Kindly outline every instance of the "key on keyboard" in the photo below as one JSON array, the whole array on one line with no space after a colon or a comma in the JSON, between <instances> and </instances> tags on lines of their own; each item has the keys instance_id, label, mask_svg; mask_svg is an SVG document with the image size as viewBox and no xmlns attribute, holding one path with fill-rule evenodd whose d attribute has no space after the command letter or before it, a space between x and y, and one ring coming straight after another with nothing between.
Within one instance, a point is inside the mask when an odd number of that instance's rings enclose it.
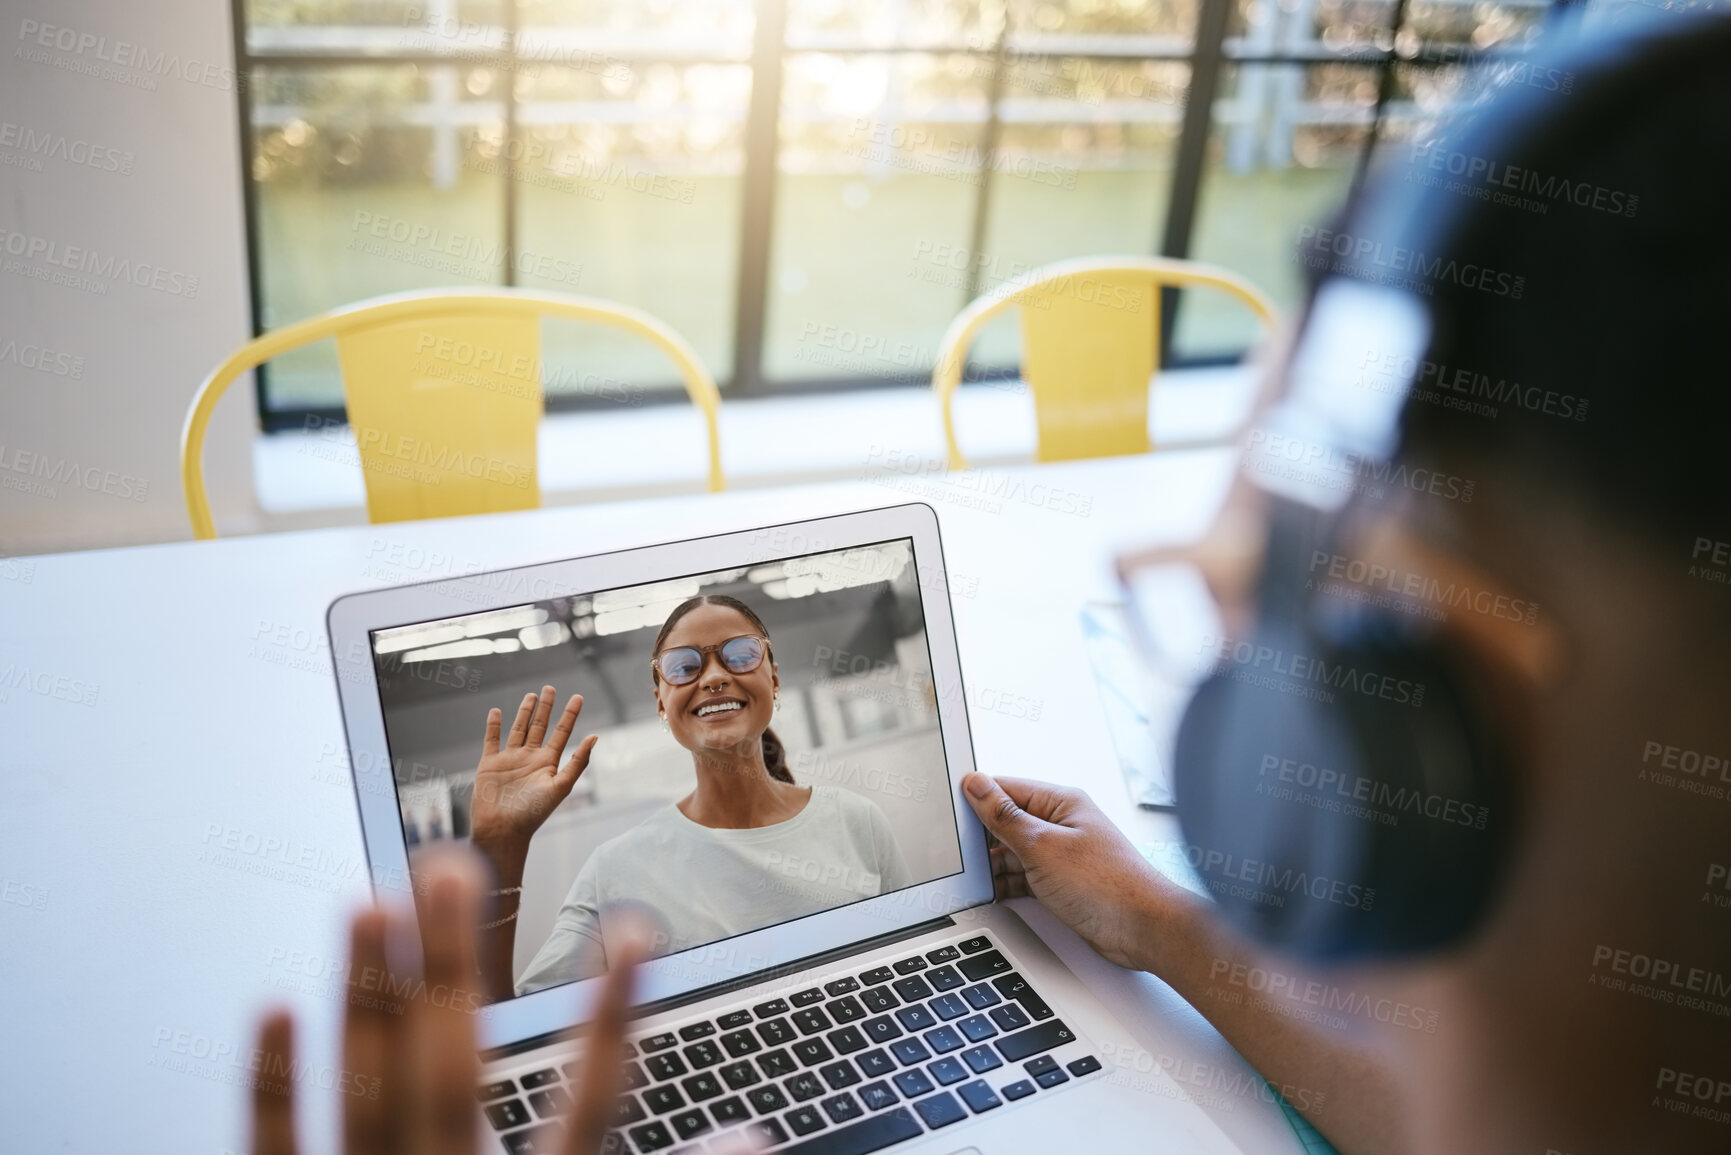
<instances>
[{"instance_id":1,"label":"key on keyboard","mask_svg":"<svg viewBox=\"0 0 1731 1155\"><path fill-rule=\"evenodd\" d=\"M738 1061L719 1068L719 1074L730 1089L739 1090L755 1084L760 1081L757 1071L748 1061ZM720 1088L717 1087L715 1093L720 1094Z\"/></svg>"},{"instance_id":2,"label":"key on keyboard","mask_svg":"<svg viewBox=\"0 0 1731 1155\"><path fill-rule=\"evenodd\" d=\"M967 1113L953 1095L948 1092L944 1092L914 1103L915 1109L930 1127L934 1130L962 1120L967 1117Z\"/></svg>"},{"instance_id":3,"label":"key on keyboard","mask_svg":"<svg viewBox=\"0 0 1731 1155\"><path fill-rule=\"evenodd\" d=\"M739 1030L722 1036L720 1041L731 1057L738 1058L761 1050L762 1046L757 1037L748 1030Z\"/></svg>"},{"instance_id":4,"label":"key on keyboard","mask_svg":"<svg viewBox=\"0 0 1731 1155\"><path fill-rule=\"evenodd\" d=\"M545 1155L558 1149L558 1138L562 1129L556 1123L543 1123L534 1127L514 1132L503 1137L506 1151L511 1155Z\"/></svg>"},{"instance_id":5,"label":"key on keyboard","mask_svg":"<svg viewBox=\"0 0 1731 1155\"><path fill-rule=\"evenodd\" d=\"M925 1094L934 1089L934 1085L922 1069L913 1068L896 1074L891 1080L904 1097L912 1099Z\"/></svg>"},{"instance_id":6,"label":"key on keyboard","mask_svg":"<svg viewBox=\"0 0 1731 1155\"><path fill-rule=\"evenodd\" d=\"M994 950L963 959L956 964L961 973L972 982L1010 970L1010 963L1000 952Z\"/></svg>"},{"instance_id":7,"label":"key on keyboard","mask_svg":"<svg viewBox=\"0 0 1731 1155\"><path fill-rule=\"evenodd\" d=\"M693 1068L702 1069L716 1064L722 1061L724 1056L714 1042L705 1040L686 1046L683 1051L685 1057Z\"/></svg>"},{"instance_id":8,"label":"key on keyboard","mask_svg":"<svg viewBox=\"0 0 1731 1155\"><path fill-rule=\"evenodd\" d=\"M790 1054L784 1049L778 1049L759 1056L756 1061L759 1067L767 1078L775 1079L797 1070L797 1065Z\"/></svg>"},{"instance_id":9,"label":"key on keyboard","mask_svg":"<svg viewBox=\"0 0 1731 1155\"><path fill-rule=\"evenodd\" d=\"M776 1155L864 1155L922 1135L922 1128L905 1106L894 1109L813 1137L786 1149Z\"/></svg>"},{"instance_id":10,"label":"key on keyboard","mask_svg":"<svg viewBox=\"0 0 1731 1155\"><path fill-rule=\"evenodd\" d=\"M998 1034L997 1030L985 1015L973 1015L958 1022L954 1026L971 1042L979 1042Z\"/></svg>"},{"instance_id":11,"label":"key on keyboard","mask_svg":"<svg viewBox=\"0 0 1731 1155\"><path fill-rule=\"evenodd\" d=\"M1075 1039L1074 1033L1060 1020L1054 1019L1017 1033L1001 1037L994 1044L1007 1062L1017 1062L1044 1051L1050 1050Z\"/></svg>"},{"instance_id":12,"label":"key on keyboard","mask_svg":"<svg viewBox=\"0 0 1731 1155\"><path fill-rule=\"evenodd\" d=\"M900 1027L888 1016L881 1016L865 1021L861 1025L867 1038L874 1043L884 1043L892 1039L900 1037L903 1033Z\"/></svg>"},{"instance_id":13,"label":"key on keyboard","mask_svg":"<svg viewBox=\"0 0 1731 1155\"><path fill-rule=\"evenodd\" d=\"M494 1128L501 1131L530 1122L530 1116L522 1101L514 1099L487 1105L483 1110Z\"/></svg>"},{"instance_id":14,"label":"key on keyboard","mask_svg":"<svg viewBox=\"0 0 1731 1155\"><path fill-rule=\"evenodd\" d=\"M661 1114L680 1109L686 1105L684 1098L676 1087L669 1085L658 1085L643 1092L642 1100L652 1113Z\"/></svg>"},{"instance_id":15,"label":"key on keyboard","mask_svg":"<svg viewBox=\"0 0 1731 1155\"><path fill-rule=\"evenodd\" d=\"M833 1123L841 1124L864 1115L864 1110L850 1092L843 1093L824 1100L819 1104Z\"/></svg>"},{"instance_id":16,"label":"key on keyboard","mask_svg":"<svg viewBox=\"0 0 1731 1155\"><path fill-rule=\"evenodd\" d=\"M949 1085L967 1078L968 1072L959 1061L953 1058L944 1058L930 1064L927 1069L940 1085Z\"/></svg>"},{"instance_id":17,"label":"key on keyboard","mask_svg":"<svg viewBox=\"0 0 1731 1155\"><path fill-rule=\"evenodd\" d=\"M556 1086L531 1093L528 1098L530 1104L539 1118L557 1120L562 1119L571 1108L571 1099L562 1086Z\"/></svg>"},{"instance_id":18,"label":"key on keyboard","mask_svg":"<svg viewBox=\"0 0 1731 1155\"><path fill-rule=\"evenodd\" d=\"M895 1069L895 1065L882 1049L873 1049L856 1056L854 1060L868 1079L891 1073Z\"/></svg>"},{"instance_id":19,"label":"key on keyboard","mask_svg":"<svg viewBox=\"0 0 1731 1155\"><path fill-rule=\"evenodd\" d=\"M832 1032L826 1037L838 1054L847 1054L863 1049L868 1046L867 1040L857 1027L849 1026Z\"/></svg>"},{"instance_id":20,"label":"key on keyboard","mask_svg":"<svg viewBox=\"0 0 1731 1155\"><path fill-rule=\"evenodd\" d=\"M723 1089L713 1073L704 1072L692 1076L682 1081L681 1085L685 1090L688 1097L694 1102L700 1102L721 1094ZM758 1082L755 1072L751 1071L749 1082Z\"/></svg>"},{"instance_id":21,"label":"key on keyboard","mask_svg":"<svg viewBox=\"0 0 1731 1155\"><path fill-rule=\"evenodd\" d=\"M936 990L941 992L952 990L965 984L967 980L952 966L945 965L936 968L925 975L926 981Z\"/></svg>"},{"instance_id":22,"label":"key on keyboard","mask_svg":"<svg viewBox=\"0 0 1731 1155\"><path fill-rule=\"evenodd\" d=\"M655 1121L629 1129L628 1133L639 1150L645 1152L653 1152L672 1145L674 1141L673 1136L661 1122Z\"/></svg>"},{"instance_id":23,"label":"key on keyboard","mask_svg":"<svg viewBox=\"0 0 1731 1155\"><path fill-rule=\"evenodd\" d=\"M790 1096L798 1103L823 1095L826 1090L821 1081L811 1072L801 1072L784 1081L784 1086Z\"/></svg>"},{"instance_id":24,"label":"key on keyboard","mask_svg":"<svg viewBox=\"0 0 1731 1155\"><path fill-rule=\"evenodd\" d=\"M758 1025L757 1030L759 1035L767 1045L775 1046L787 1041L796 1035L786 1018L777 1018Z\"/></svg>"},{"instance_id":25,"label":"key on keyboard","mask_svg":"<svg viewBox=\"0 0 1731 1155\"><path fill-rule=\"evenodd\" d=\"M972 1007L978 1011L999 1004L1002 1000L995 990L989 985L985 983L979 983L965 988L960 991L962 998Z\"/></svg>"},{"instance_id":26,"label":"key on keyboard","mask_svg":"<svg viewBox=\"0 0 1731 1155\"><path fill-rule=\"evenodd\" d=\"M804 1065L808 1066L827 1061L835 1056L821 1039L806 1039L794 1044L791 1049L795 1057Z\"/></svg>"},{"instance_id":27,"label":"key on keyboard","mask_svg":"<svg viewBox=\"0 0 1731 1155\"><path fill-rule=\"evenodd\" d=\"M688 1140L709 1130L712 1126L702 1109L691 1109L674 1115L668 1121L681 1140Z\"/></svg>"},{"instance_id":28,"label":"key on keyboard","mask_svg":"<svg viewBox=\"0 0 1731 1155\"><path fill-rule=\"evenodd\" d=\"M687 1073L688 1069L678 1054L655 1054L645 1060L644 1065L650 1074L657 1080L671 1079Z\"/></svg>"},{"instance_id":29,"label":"key on keyboard","mask_svg":"<svg viewBox=\"0 0 1731 1155\"><path fill-rule=\"evenodd\" d=\"M866 991L860 997L860 1002L872 1013L881 1013L899 1005L899 1000L886 988L878 987Z\"/></svg>"},{"instance_id":30,"label":"key on keyboard","mask_svg":"<svg viewBox=\"0 0 1731 1155\"><path fill-rule=\"evenodd\" d=\"M830 1029L833 1025L820 1008L809 1008L794 1013L791 1017L792 1024L803 1034L809 1035L825 1030Z\"/></svg>"},{"instance_id":31,"label":"key on keyboard","mask_svg":"<svg viewBox=\"0 0 1731 1155\"><path fill-rule=\"evenodd\" d=\"M840 1090L861 1082L862 1078L853 1065L844 1059L827 1065L819 1069L819 1073L832 1090Z\"/></svg>"},{"instance_id":32,"label":"key on keyboard","mask_svg":"<svg viewBox=\"0 0 1731 1155\"><path fill-rule=\"evenodd\" d=\"M802 1106L787 1113L783 1120L796 1136L803 1136L824 1128L827 1124L814 1106Z\"/></svg>"},{"instance_id":33,"label":"key on keyboard","mask_svg":"<svg viewBox=\"0 0 1731 1155\"><path fill-rule=\"evenodd\" d=\"M984 1080L977 1080L957 1088L957 1093L977 1115L1001 1105L1001 1101Z\"/></svg>"}]
</instances>

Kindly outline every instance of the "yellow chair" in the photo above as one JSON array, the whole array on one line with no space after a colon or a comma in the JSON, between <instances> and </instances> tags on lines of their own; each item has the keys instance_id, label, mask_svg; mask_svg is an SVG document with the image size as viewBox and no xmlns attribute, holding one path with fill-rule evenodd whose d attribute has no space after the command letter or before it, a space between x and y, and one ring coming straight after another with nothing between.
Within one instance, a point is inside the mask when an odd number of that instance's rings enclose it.
<instances>
[{"instance_id":1,"label":"yellow chair","mask_svg":"<svg viewBox=\"0 0 1731 1155\"><path fill-rule=\"evenodd\" d=\"M231 356L202 383L188 412L180 440L182 480L195 538L216 537L203 477L202 452L206 428L215 405L236 377L280 354L327 337L336 338L348 417L360 451L370 521L383 522L538 508L540 503L536 455L536 431L542 414L540 320L549 316L610 326L640 336L660 348L674 364L707 423L709 491L723 490L718 427L719 389L693 349L667 324L635 308L593 299L526 290L500 289L416 291L370 299L264 334Z\"/></svg>"},{"instance_id":2,"label":"yellow chair","mask_svg":"<svg viewBox=\"0 0 1731 1155\"><path fill-rule=\"evenodd\" d=\"M941 339L932 381L942 410L949 468L966 468L954 434L953 401L972 342L986 323L1010 308L1019 308L1023 343L1022 375L1034 396L1038 433L1036 459L1045 462L1149 452L1152 447L1147 433L1149 396L1160 347L1160 288L1216 288L1243 302L1272 330L1277 318L1270 300L1246 279L1218 267L1165 258L1089 257L1049 264L1005 283L970 303L953 321Z\"/></svg>"}]
</instances>

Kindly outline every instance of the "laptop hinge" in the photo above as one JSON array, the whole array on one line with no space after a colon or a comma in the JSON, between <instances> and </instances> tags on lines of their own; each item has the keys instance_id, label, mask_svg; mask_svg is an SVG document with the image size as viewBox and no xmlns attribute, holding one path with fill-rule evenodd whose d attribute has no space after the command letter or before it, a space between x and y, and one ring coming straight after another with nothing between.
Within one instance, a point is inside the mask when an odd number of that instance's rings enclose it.
<instances>
[{"instance_id":1,"label":"laptop hinge","mask_svg":"<svg viewBox=\"0 0 1731 1155\"><path fill-rule=\"evenodd\" d=\"M633 1020L645 1018L830 962L837 961L937 930L956 925L952 917L941 916L934 919L767 968L633 1008L631 1016ZM480 1051L480 1059L485 1063L534 1050L555 1042L581 1037L584 1027L578 1025L538 1035L513 1043Z\"/></svg>"}]
</instances>

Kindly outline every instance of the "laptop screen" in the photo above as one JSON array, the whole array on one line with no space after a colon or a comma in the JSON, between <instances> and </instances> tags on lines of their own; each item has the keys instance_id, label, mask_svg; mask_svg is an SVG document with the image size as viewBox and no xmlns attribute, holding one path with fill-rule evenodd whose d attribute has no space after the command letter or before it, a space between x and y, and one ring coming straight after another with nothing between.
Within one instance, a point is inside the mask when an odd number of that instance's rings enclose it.
<instances>
[{"instance_id":1,"label":"laptop screen","mask_svg":"<svg viewBox=\"0 0 1731 1155\"><path fill-rule=\"evenodd\" d=\"M498 873L481 914L481 955L488 986L500 998L527 994L604 972L609 931L647 924L656 954L670 954L960 873L962 857L939 726L920 577L911 539L900 539L375 630L370 639L409 865L442 843L470 843ZM524 701L550 684L555 692L541 738L533 710L513 739ZM551 752L573 695L583 698L561 758ZM499 709L498 737L489 740L489 711Z\"/></svg>"}]
</instances>

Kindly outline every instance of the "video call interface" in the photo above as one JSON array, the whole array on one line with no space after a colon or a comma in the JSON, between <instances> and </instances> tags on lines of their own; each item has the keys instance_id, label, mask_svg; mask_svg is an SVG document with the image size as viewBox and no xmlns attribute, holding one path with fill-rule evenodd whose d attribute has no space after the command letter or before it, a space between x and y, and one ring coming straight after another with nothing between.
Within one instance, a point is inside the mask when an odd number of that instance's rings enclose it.
<instances>
[{"instance_id":1,"label":"video call interface","mask_svg":"<svg viewBox=\"0 0 1731 1155\"><path fill-rule=\"evenodd\" d=\"M900 539L372 631L373 655L410 868L440 844L469 843L477 821L485 835L473 845L485 855L502 825L530 826L517 917L495 933L510 938L508 979L499 952L490 955L496 997L516 997L605 972L608 936L626 923L649 930L654 954L670 955L961 872L959 831L948 785L917 564L911 539ZM598 736L586 768L557 803L493 771L479 778L488 711L497 707L507 735L525 696L555 686L549 733L573 693L584 701L560 766L590 733ZM708 754L711 744L755 742L767 723L766 766L791 817L748 828L704 824L680 809L705 776L706 799L741 789L731 763ZM675 670L681 638L718 643L740 636L762 640L702 654L702 670L688 686L662 688L678 711L664 722L651 666L657 636L673 612L700 595L706 600L678 620L664 645L663 667Z\"/></svg>"}]
</instances>

